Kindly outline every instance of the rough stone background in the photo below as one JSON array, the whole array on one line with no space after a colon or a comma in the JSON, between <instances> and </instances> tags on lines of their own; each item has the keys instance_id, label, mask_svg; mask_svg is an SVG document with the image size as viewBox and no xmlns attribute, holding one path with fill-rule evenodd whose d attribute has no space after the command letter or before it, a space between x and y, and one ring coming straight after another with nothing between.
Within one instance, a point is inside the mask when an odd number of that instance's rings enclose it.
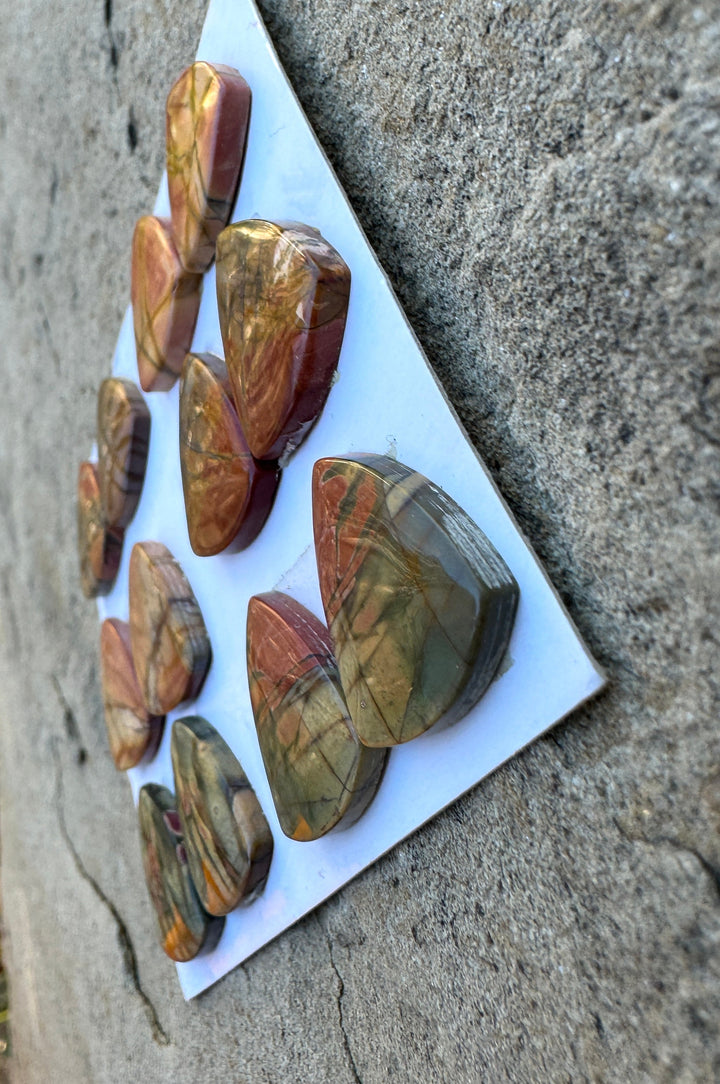
<instances>
[{"instance_id":1,"label":"rough stone background","mask_svg":"<svg viewBox=\"0 0 720 1084\"><path fill-rule=\"evenodd\" d=\"M75 466L93 438L96 387L107 371L128 293L129 246L134 219L151 206L162 169L162 109L167 88L194 53L205 9L199 0L3 1L0 47L0 808L3 907L13 1023L11 1077L16 1082L221 1081L265 1082L498 1081L711 1081L720 1078L720 740L718 725L720 302L720 6L710 0L517 0L366 0L262 0L262 10L285 66L451 400L611 681L610 692L506 767L287 934L190 1005L183 1002L173 969L157 945L145 896L128 783L113 770L106 751L97 678L95 607L81 599L75 563Z\"/></svg>"}]
</instances>

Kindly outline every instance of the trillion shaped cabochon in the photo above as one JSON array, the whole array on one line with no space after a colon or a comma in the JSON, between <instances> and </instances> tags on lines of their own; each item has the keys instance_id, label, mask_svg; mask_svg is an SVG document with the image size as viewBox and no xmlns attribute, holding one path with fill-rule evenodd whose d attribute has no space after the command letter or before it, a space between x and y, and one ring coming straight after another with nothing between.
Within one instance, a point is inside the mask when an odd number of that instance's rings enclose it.
<instances>
[{"instance_id":1,"label":"trillion shaped cabochon","mask_svg":"<svg viewBox=\"0 0 720 1084\"><path fill-rule=\"evenodd\" d=\"M156 753L162 734L165 720L163 716L152 715L145 706L132 658L129 625L115 617L103 621L100 639L101 679L105 721L110 749L116 768L126 770L151 759Z\"/></svg>"},{"instance_id":2,"label":"trillion shaped cabochon","mask_svg":"<svg viewBox=\"0 0 720 1084\"><path fill-rule=\"evenodd\" d=\"M78 548L82 589L85 596L91 598L108 594L112 588L120 565L124 532L122 528L107 527L102 511L97 466L86 460L79 465L77 488L77 514Z\"/></svg>"},{"instance_id":3,"label":"trillion shaped cabochon","mask_svg":"<svg viewBox=\"0 0 720 1084\"><path fill-rule=\"evenodd\" d=\"M150 434L150 413L138 388L131 381L112 377L101 382L98 397L97 423L98 435L98 475L102 508L107 522L112 526L127 527L135 513L144 481Z\"/></svg>"},{"instance_id":4,"label":"trillion shaped cabochon","mask_svg":"<svg viewBox=\"0 0 720 1084\"><path fill-rule=\"evenodd\" d=\"M211 661L210 642L197 601L183 572L168 549L161 543L149 541L135 544L131 555L129 577L129 620L133 660L146 706L154 714L165 714L180 703L198 696Z\"/></svg>"},{"instance_id":5,"label":"trillion shaped cabochon","mask_svg":"<svg viewBox=\"0 0 720 1084\"><path fill-rule=\"evenodd\" d=\"M505 563L483 533L455 503L428 479L386 456L370 455L354 459L328 458L316 462L313 477L313 512L316 552L321 592L348 706L360 740L371 746L390 746L410 740L441 720L455 722L479 699L492 678L508 643L517 605L518 587Z\"/></svg>"},{"instance_id":6,"label":"trillion shaped cabochon","mask_svg":"<svg viewBox=\"0 0 720 1084\"><path fill-rule=\"evenodd\" d=\"M191 878L184 846L175 796L165 787L155 784L147 784L140 789L138 805L143 865L148 889L160 930L160 942L166 954L176 962L188 962L200 953L214 948L222 932L224 920L209 915L202 907Z\"/></svg>"},{"instance_id":7,"label":"trillion shaped cabochon","mask_svg":"<svg viewBox=\"0 0 720 1084\"><path fill-rule=\"evenodd\" d=\"M132 246L131 294L139 380L144 391L167 390L174 384L181 370L186 353L190 349L200 303L202 276L184 271L173 239L170 219L144 215L136 224Z\"/></svg>"},{"instance_id":8,"label":"trillion shaped cabochon","mask_svg":"<svg viewBox=\"0 0 720 1084\"><path fill-rule=\"evenodd\" d=\"M181 261L186 270L198 273L205 272L214 259L217 237L229 221L238 185L244 154L250 114L251 94L249 86L235 68L199 61L187 68L172 87L167 99L166 118L167 172L173 234Z\"/></svg>"},{"instance_id":9,"label":"trillion shaped cabochon","mask_svg":"<svg viewBox=\"0 0 720 1084\"><path fill-rule=\"evenodd\" d=\"M263 464L254 460L248 448L232 399L226 366L222 360L210 354L188 354L183 367L180 390L180 455L186 515L191 546L198 556L210 556L231 547L235 550L243 549L252 542L264 525L275 497L279 475L275 464Z\"/></svg>"},{"instance_id":10,"label":"trillion shaped cabochon","mask_svg":"<svg viewBox=\"0 0 720 1084\"><path fill-rule=\"evenodd\" d=\"M272 461L288 455L300 442L324 406L337 363L344 332L350 288L350 271L340 256L315 228L296 223L275 223L258 219L233 224L221 233L217 247L217 287L219 314L226 361L243 430L254 457Z\"/></svg>"},{"instance_id":11,"label":"trillion shaped cabochon","mask_svg":"<svg viewBox=\"0 0 720 1084\"><path fill-rule=\"evenodd\" d=\"M247 636L248 678L258 738L281 827L286 835L301 842L319 838L340 822L347 827L357 820L371 800L381 779L386 751L366 749L358 741L345 704L327 630L305 607L278 591L251 597L248 608Z\"/></svg>"},{"instance_id":12,"label":"trillion shaped cabochon","mask_svg":"<svg viewBox=\"0 0 720 1084\"><path fill-rule=\"evenodd\" d=\"M268 875L273 849L272 835L257 798L239 762L225 741L205 719L196 716L179 719L173 724L171 751L178 807L190 872L202 903L208 912L215 915L226 915L245 899L261 890Z\"/></svg>"}]
</instances>

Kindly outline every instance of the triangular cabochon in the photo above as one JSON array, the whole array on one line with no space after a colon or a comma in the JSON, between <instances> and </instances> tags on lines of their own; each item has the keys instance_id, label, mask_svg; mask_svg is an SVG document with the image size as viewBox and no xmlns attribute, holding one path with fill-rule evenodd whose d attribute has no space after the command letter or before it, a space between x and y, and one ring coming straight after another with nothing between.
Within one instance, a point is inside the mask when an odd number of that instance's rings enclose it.
<instances>
[{"instance_id":1,"label":"triangular cabochon","mask_svg":"<svg viewBox=\"0 0 720 1084\"><path fill-rule=\"evenodd\" d=\"M178 452L178 391L146 396L152 415L152 438L143 493L127 539L115 589L98 603L101 615L127 619L127 566L133 542L153 538L166 543L182 566L198 600L213 645L213 663L192 711L209 720L238 756L267 817L276 845L266 887L254 902L229 914L217 949L177 968L185 996L194 996L266 944L601 687L603 679L446 400L281 69L258 13L250 0L211 0L197 57L238 68L252 89L253 104L245 163L233 220L297 221L316 227L347 263L352 276L348 316L336 378L319 419L285 466L275 505L258 539L243 552L207 558L194 556L188 539ZM354 826L303 844L284 838L277 818L254 727L245 666L245 616L250 596L278 588L323 618L313 544L311 493L313 465L320 458L371 452L391 455L439 485L487 535L519 583L520 599L512 636L511 655L477 706L453 727L428 733L392 750L376 797ZM192 350L222 355L214 267L206 274ZM154 762L128 772L135 795L144 781L172 785L168 730ZM121 328L113 371L138 382L130 313ZM170 213L164 180L153 213ZM158 132L162 131L162 107L159 103Z\"/></svg>"}]
</instances>

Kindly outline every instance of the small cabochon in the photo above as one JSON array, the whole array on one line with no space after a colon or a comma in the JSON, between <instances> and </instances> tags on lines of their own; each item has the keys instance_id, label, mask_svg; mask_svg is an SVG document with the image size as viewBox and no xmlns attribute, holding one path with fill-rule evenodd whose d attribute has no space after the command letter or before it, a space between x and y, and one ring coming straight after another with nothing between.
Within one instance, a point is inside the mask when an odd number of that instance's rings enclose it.
<instances>
[{"instance_id":1,"label":"small cabochon","mask_svg":"<svg viewBox=\"0 0 720 1084\"><path fill-rule=\"evenodd\" d=\"M103 517L97 466L89 461L82 461L79 466L77 484L77 534L81 587L84 594L88 599L108 594L112 590L120 565L124 535L124 530L119 527L109 527Z\"/></svg>"},{"instance_id":2,"label":"small cabochon","mask_svg":"<svg viewBox=\"0 0 720 1084\"><path fill-rule=\"evenodd\" d=\"M152 759L157 751L162 735L165 720L163 716L152 715L145 706L132 658L129 624L116 618L108 618L102 623L100 641L101 681L105 720L111 754L118 770L126 770Z\"/></svg>"},{"instance_id":3,"label":"small cabochon","mask_svg":"<svg viewBox=\"0 0 720 1084\"><path fill-rule=\"evenodd\" d=\"M98 395L97 420L98 454L98 477L102 510L107 523L116 527L126 528L134 516L138 504L145 476L151 426L150 413L140 391L133 382L121 378L111 377L102 381Z\"/></svg>"}]
</instances>

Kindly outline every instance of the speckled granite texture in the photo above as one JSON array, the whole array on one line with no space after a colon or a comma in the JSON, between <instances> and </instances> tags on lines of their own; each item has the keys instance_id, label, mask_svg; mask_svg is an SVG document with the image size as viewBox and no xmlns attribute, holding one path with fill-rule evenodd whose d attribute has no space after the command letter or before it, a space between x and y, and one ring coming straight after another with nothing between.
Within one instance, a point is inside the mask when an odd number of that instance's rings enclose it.
<instances>
[{"instance_id":1,"label":"speckled granite texture","mask_svg":"<svg viewBox=\"0 0 720 1084\"><path fill-rule=\"evenodd\" d=\"M127 297L133 223L152 203L163 164L163 97L196 46L205 10L196 0L70 0L56 4L3 4L0 61L0 807L3 909L13 1014L12 1079L17 1082L232 1081L254 1082L619 1081L679 1084L720 1078L720 744L718 693L720 365L720 5L706 0L415 3L263 0L262 9L282 60L442 383L611 682L610 691L502 770L291 931L193 1003L184 1004L172 967L155 943L128 784L111 766L101 715L95 608L81 597L76 567L74 490L77 464L94 438L96 388L106 374Z\"/></svg>"}]
</instances>

